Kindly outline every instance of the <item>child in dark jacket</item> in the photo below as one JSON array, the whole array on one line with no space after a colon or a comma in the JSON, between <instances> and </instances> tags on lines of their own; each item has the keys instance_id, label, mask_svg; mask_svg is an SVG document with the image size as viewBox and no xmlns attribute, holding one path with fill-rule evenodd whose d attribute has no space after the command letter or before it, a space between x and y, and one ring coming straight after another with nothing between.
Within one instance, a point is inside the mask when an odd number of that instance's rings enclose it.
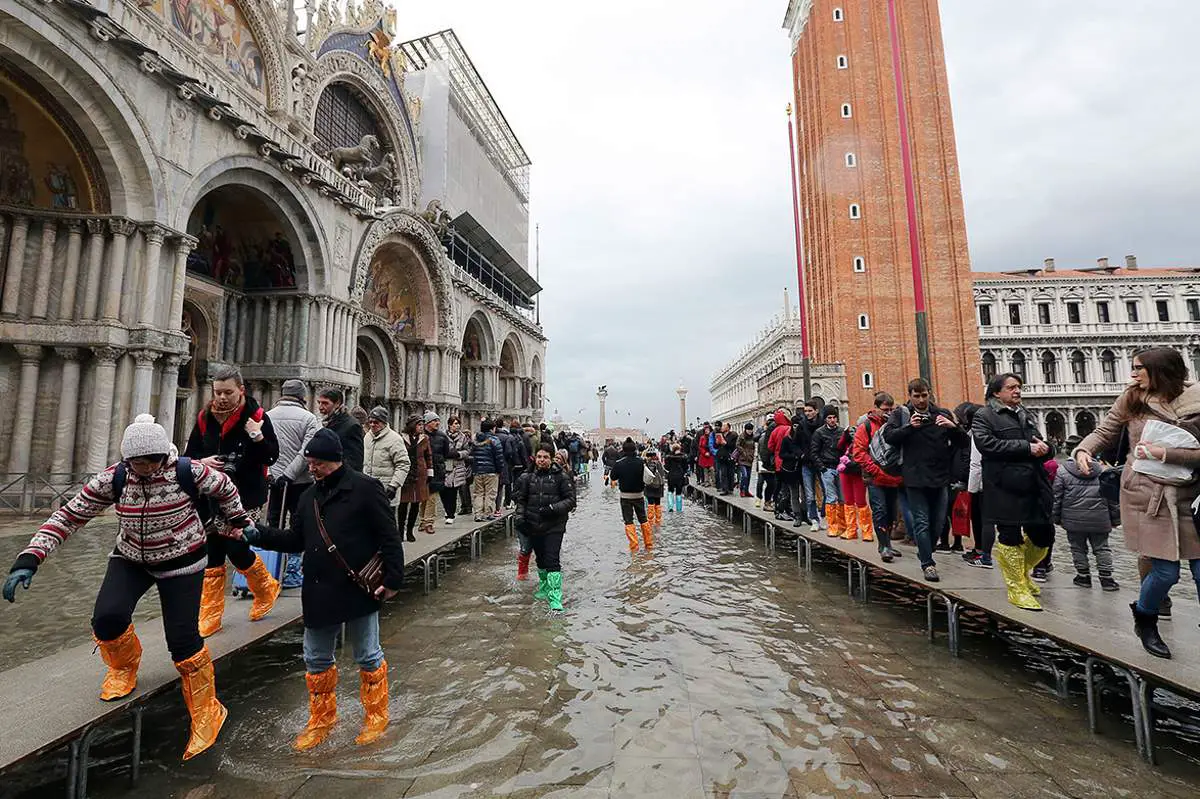
<instances>
[{"instance_id":1,"label":"child in dark jacket","mask_svg":"<svg viewBox=\"0 0 1200 799\"><path fill-rule=\"evenodd\" d=\"M1109 543L1109 538L1112 528L1120 524L1119 503L1102 497L1098 469L1093 469L1091 475L1083 475L1072 459L1061 464L1054 479L1053 521L1066 529L1076 574L1074 585L1090 588L1092 584L1088 558L1089 545L1096 560L1100 583L1103 591L1118 591L1120 586L1113 578L1113 559Z\"/></svg>"}]
</instances>

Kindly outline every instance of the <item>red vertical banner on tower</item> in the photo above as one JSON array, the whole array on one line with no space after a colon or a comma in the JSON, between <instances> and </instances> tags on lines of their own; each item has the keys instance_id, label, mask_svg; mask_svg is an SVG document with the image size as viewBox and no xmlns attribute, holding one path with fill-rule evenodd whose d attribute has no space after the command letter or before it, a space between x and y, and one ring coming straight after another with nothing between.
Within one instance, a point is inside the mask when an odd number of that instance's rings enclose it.
<instances>
[{"instance_id":1,"label":"red vertical banner on tower","mask_svg":"<svg viewBox=\"0 0 1200 799\"><path fill-rule=\"evenodd\" d=\"M807 360L810 356L807 317L805 268L804 268L796 161L796 146L790 104L788 104L788 131L791 183L794 217L794 228L798 283L799 318L801 329L801 337L802 357Z\"/></svg>"}]
</instances>

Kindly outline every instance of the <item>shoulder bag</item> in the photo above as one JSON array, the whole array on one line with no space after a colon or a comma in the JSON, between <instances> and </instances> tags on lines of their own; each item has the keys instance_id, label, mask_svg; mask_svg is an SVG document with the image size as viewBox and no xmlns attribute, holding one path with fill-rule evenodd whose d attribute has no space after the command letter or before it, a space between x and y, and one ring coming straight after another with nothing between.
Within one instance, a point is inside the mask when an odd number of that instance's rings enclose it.
<instances>
[{"instance_id":1,"label":"shoulder bag","mask_svg":"<svg viewBox=\"0 0 1200 799\"><path fill-rule=\"evenodd\" d=\"M319 533L327 548L328 553L335 559L351 580L370 596L374 598L377 591L383 586L384 578L384 566L382 554L377 551L360 570L355 570L349 566L329 536L324 525L320 507L318 501L314 498L313 505Z\"/></svg>"}]
</instances>

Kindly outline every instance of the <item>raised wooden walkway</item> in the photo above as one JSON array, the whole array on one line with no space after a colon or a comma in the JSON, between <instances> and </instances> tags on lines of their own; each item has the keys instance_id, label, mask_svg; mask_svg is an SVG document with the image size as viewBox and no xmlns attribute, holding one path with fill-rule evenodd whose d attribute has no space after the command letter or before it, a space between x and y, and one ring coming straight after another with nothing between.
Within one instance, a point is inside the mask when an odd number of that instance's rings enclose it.
<instances>
[{"instance_id":1,"label":"raised wooden walkway","mask_svg":"<svg viewBox=\"0 0 1200 799\"><path fill-rule=\"evenodd\" d=\"M81 644L0 673L0 778L13 767L68 744L67 796L72 799L86 798L90 746L98 730L128 717L132 728L132 755L131 782L136 783L139 775L142 713L148 700L176 688L179 678L165 646L160 618L135 625L144 648L136 692L117 702L103 702L97 698L105 669L93 643ZM426 592L437 585L442 569L464 548L471 559L481 554L484 532L497 531L512 535L511 516L479 522L461 516L453 525L438 524L435 534L416 533L417 542L403 544L407 571L421 571ZM255 623L247 619L248 603L227 601L222 630L206 641L215 663L244 649L301 620L300 589L284 591L270 615Z\"/></svg>"},{"instance_id":2,"label":"raised wooden walkway","mask_svg":"<svg viewBox=\"0 0 1200 799\"><path fill-rule=\"evenodd\" d=\"M961 643L960 614L966 606L996 619L1028 629L1084 656L1083 671L1074 659L1057 659L1033 654L1055 673L1059 695L1065 697L1072 675L1083 678L1092 732L1097 732L1100 670L1107 669L1128 685L1138 751L1148 762L1154 763L1154 714L1170 712L1153 701L1155 688L1162 688L1190 698L1200 698L1200 628L1200 609L1190 602L1175 602L1173 618L1159 626L1177 657L1168 661L1147 654L1134 634L1129 605L1138 596L1134 586L1125 586L1118 594L1083 590L1068 584L1041 584L1043 612L1028 611L1009 604L1000 571L974 568L955 555L938 561L939 583L926 583L914 550L906 548L905 556L890 563L880 561L876 543L830 537L826 531L811 531L808 524L798 528L754 507L754 500L733 495L720 496L714 488L688 485L690 498L733 521L740 521L744 534L762 533L767 551L773 554L778 536L797 539L798 568L812 572L812 547L822 547L846 558L848 594L867 602L873 576L887 575L926 592L928 634L935 639L935 608L944 607L950 653L958 657Z\"/></svg>"}]
</instances>

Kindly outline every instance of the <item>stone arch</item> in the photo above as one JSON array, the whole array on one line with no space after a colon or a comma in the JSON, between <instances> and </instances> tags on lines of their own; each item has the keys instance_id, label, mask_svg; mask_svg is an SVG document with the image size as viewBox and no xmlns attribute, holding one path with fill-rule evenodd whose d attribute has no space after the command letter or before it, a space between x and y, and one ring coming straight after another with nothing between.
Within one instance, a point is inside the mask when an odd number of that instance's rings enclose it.
<instances>
[{"instance_id":1,"label":"stone arch","mask_svg":"<svg viewBox=\"0 0 1200 799\"><path fill-rule=\"evenodd\" d=\"M10 26L9 35L0 41L0 68L19 77L19 86L35 96L40 95L52 101L60 127L74 130L86 144L99 179L104 183L105 202L95 211L146 219L157 217L157 199L163 197L161 172L154 168L155 158L147 128L140 114L95 59L91 41L81 37L78 42L64 36L46 20L36 15L26 15L20 25ZM77 98L87 98L87 108Z\"/></svg>"},{"instance_id":2,"label":"stone arch","mask_svg":"<svg viewBox=\"0 0 1200 799\"><path fill-rule=\"evenodd\" d=\"M360 373L359 404L368 409L377 404L387 405L388 401L399 396L401 387L397 384L400 370L395 347L391 343L385 331L372 324L360 328L357 335L356 352L356 367Z\"/></svg>"},{"instance_id":3,"label":"stone arch","mask_svg":"<svg viewBox=\"0 0 1200 799\"><path fill-rule=\"evenodd\" d=\"M1090 411L1085 410L1077 413L1075 419L1076 433L1081 437L1085 437L1094 431L1096 427L1096 416Z\"/></svg>"},{"instance_id":4,"label":"stone arch","mask_svg":"<svg viewBox=\"0 0 1200 799\"><path fill-rule=\"evenodd\" d=\"M1056 410L1050 410L1046 416L1046 433L1047 437L1059 445L1066 439L1067 431L1067 421L1064 415L1060 412Z\"/></svg>"},{"instance_id":5,"label":"stone arch","mask_svg":"<svg viewBox=\"0 0 1200 799\"><path fill-rule=\"evenodd\" d=\"M462 360L492 364L496 363L499 356L496 344L496 337L491 321L484 312L476 310L465 323L462 344Z\"/></svg>"},{"instance_id":6,"label":"stone arch","mask_svg":"<svg viewBox=\"0 0 1200 799\"><path fill-rule=\"evenodd\" d=\"M247 245L273 252L279 249L273 245L274 233L279 233L288 246L294 271L294 287L314 293L327 292L325 269L327 246L323 231L314 221L318 216L309 201L262 160L244 156L234 156L216 161L198 174L183 194L176 218L175 225L201 240L189 260L189 270L206 256L205 249L213 246L200 228L206 227L204 201L214 195L219 198L234 197L256 205L270 215L279 227L276 231L251 233L262 238ZM284 284L273 284L259 288L292 288ZM279 259L268 255L272 262Z\"/></svg>"},{"instance_id":7,"label":"stone arch","mask_svg":"<svg viewBox=\"0 0 1200 799\"><path fill-rule=\"evenodd\" d=\"M416 248L406 238L396 237L383 242L375 251L370 263L367 285L361 301L362 310L378 319L379 326L395 339L435 342L440 340L435 288Z\"/></svg>"},{"instance_id":8,"label":"stone arch","mask_svg":"<svg viewBox=\"0 0 1200 799\"><path fill-rule=\"evenodd\" d=\"M351 301L362 306L375 255L384 243L401 243L413 252L424 270L431 288L436 314L437 343L457 348L460 338L455 321L453 302L453 285L446 265L444 249L428 222L407 211L396 211L373 222L366 232L356 254L351 273Z\"/></svg>"},{"instance_id":9,"label":"stone arch","mask_svg":"<svg viewBox=\"0 0 1200 799\"><path fill-rule=\"evenodd\" d=\"M524 377L528 376L528 369L524 349L519 337L514 333L510 333L504 340L500 350L500 363L502 371L510 367L510 371L517 376ZM511 352L511 363L506 366L505 357L507 352Z\"/></svg>"}]
</instances>

